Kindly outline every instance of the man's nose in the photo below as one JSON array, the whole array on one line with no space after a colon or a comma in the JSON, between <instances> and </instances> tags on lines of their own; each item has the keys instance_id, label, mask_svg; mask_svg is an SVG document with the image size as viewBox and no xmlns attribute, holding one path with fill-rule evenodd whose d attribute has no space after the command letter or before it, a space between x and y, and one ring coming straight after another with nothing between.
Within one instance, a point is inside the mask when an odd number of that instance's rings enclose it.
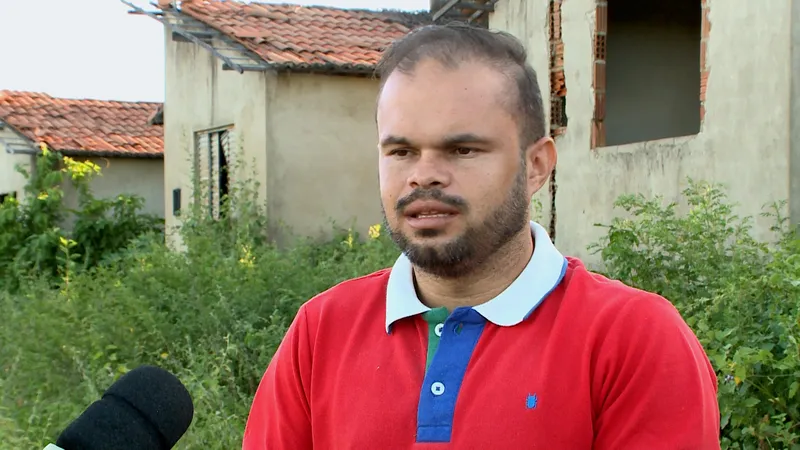
<instances>
[{"instance_id":1,"label":"man's nose","mask_svg":"<svg viewBox=\"0 0 800 450\"><path fill-rule=\"evenodd\" d=\"M450 184L451 174L447 162L438 152L432 151L423 151L420 156L414 164L413 170L409 180L409 185L413 188L421 188L425 189L432 188L443 188Z\"/></svg>"}]
</instances>

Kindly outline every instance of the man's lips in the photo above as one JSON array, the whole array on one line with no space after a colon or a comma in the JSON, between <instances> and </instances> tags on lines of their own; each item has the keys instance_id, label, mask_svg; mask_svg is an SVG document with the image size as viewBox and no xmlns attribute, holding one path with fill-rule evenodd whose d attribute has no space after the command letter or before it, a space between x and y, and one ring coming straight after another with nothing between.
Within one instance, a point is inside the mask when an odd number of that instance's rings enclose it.
<instances>
[{"instance_id":1,"label":"man's lips","mask_svg":"<svg viewBox=\"0 0 800 450\"><path fill-rule=\"evenodd\" d=\"M423 200L413 202L403 210L403 215L406 219L406 223L412 228L417 229L440 229L446 227L459 213L458 208L433 200Z\"/></svg>"},{"instance_id":2,"label":"man's lips","mask_svg":"<svg viewBox=\"0 0 800 450\"><path fill-rule=\"evenodd\" d=\"M458 209L444 203L436 201L415 201L403 210L403 215L408 218L420 219L437 218L441 218L453 216L459 213Z\"/></svg>"}]
</instances>

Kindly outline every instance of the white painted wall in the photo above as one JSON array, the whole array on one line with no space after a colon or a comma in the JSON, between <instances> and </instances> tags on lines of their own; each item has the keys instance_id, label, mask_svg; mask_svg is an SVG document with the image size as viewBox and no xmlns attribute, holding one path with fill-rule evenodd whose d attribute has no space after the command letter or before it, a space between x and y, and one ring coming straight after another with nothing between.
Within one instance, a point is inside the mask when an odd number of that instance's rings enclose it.
<instances>
[{"instance_id":1,"label":"white painted wall","mask_svg":"<svg viewBox=\"0 0 800 450\"><path fill-rule=\"evenodd\" d=\"M26 183L24 176L17 172L16 167L19 166L30 173L32 167L33 159L32 155L11 154L3 143L5 141L18 140L18 136L10 131L8 128L0 129L0 194L8 194L16 192L18 197L21 197Z\"/></svg>"},{"instance_id":2,"label":"white painted wall","mask_svg":"<svg viewBox=\"0 0 800 450\"><path fill-rule=\"evenodd\" d=\"M72 157L77 161L89 161L99 166L101 173L92 179L89 186L95 198L102 199L113 198L121 194L136 195L144 199L144 207L142 212L164 217L164 163L163 159L149 158L84 158ZM77 205L77 193L69 180L64 180L65 204L72 208Z\"/></svg>"}]
</instances>

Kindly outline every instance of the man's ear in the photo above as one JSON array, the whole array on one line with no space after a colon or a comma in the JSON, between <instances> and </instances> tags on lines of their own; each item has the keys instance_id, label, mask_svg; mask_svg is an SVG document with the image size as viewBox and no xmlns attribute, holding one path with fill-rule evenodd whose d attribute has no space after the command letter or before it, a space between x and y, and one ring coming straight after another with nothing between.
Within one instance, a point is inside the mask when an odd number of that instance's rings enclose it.
<instances>
[{"instance_id":1,"label":"man's ear","mask_svg":"<svg viewBox=\"0 0 800 450\"><path fill-rule=\"evenodd\" d=\"M527 168L527 184L529 192L531 196L538 192L546 182L556 165L557 159L557 152L555 144L551 137L545 136L529 146L525 151L525 155Z\"/></svg>"}]
</instances>

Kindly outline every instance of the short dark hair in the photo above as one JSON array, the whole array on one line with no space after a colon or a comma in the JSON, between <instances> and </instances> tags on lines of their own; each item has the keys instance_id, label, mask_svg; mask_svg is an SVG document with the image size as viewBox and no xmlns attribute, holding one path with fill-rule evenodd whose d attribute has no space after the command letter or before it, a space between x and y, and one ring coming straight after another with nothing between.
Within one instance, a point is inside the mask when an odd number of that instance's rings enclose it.
<instances>
[{"instance_id":1,"label":"short dark hair","mask_svg":"<svg viewBox=\"0 0 800 450\"><path fill-rule=\"evenodd\" d=\"M515 82L516 96L511 95L514 116L519 116L520 137L523 149L545 136L546 131L542 98L535 70L528 62L526 49L518 39L509 33L482 28L461 22L451 22L444 25L426 25L413 30L403 37L395 41L384 51L376 69L376 74L380 79L380 89L395 70L408 74L412 73L417 64L425 59L430 58L449 68L456 68L461 62L472 61L484 62L502 72Z\"/></svg>"}]
</instances>

